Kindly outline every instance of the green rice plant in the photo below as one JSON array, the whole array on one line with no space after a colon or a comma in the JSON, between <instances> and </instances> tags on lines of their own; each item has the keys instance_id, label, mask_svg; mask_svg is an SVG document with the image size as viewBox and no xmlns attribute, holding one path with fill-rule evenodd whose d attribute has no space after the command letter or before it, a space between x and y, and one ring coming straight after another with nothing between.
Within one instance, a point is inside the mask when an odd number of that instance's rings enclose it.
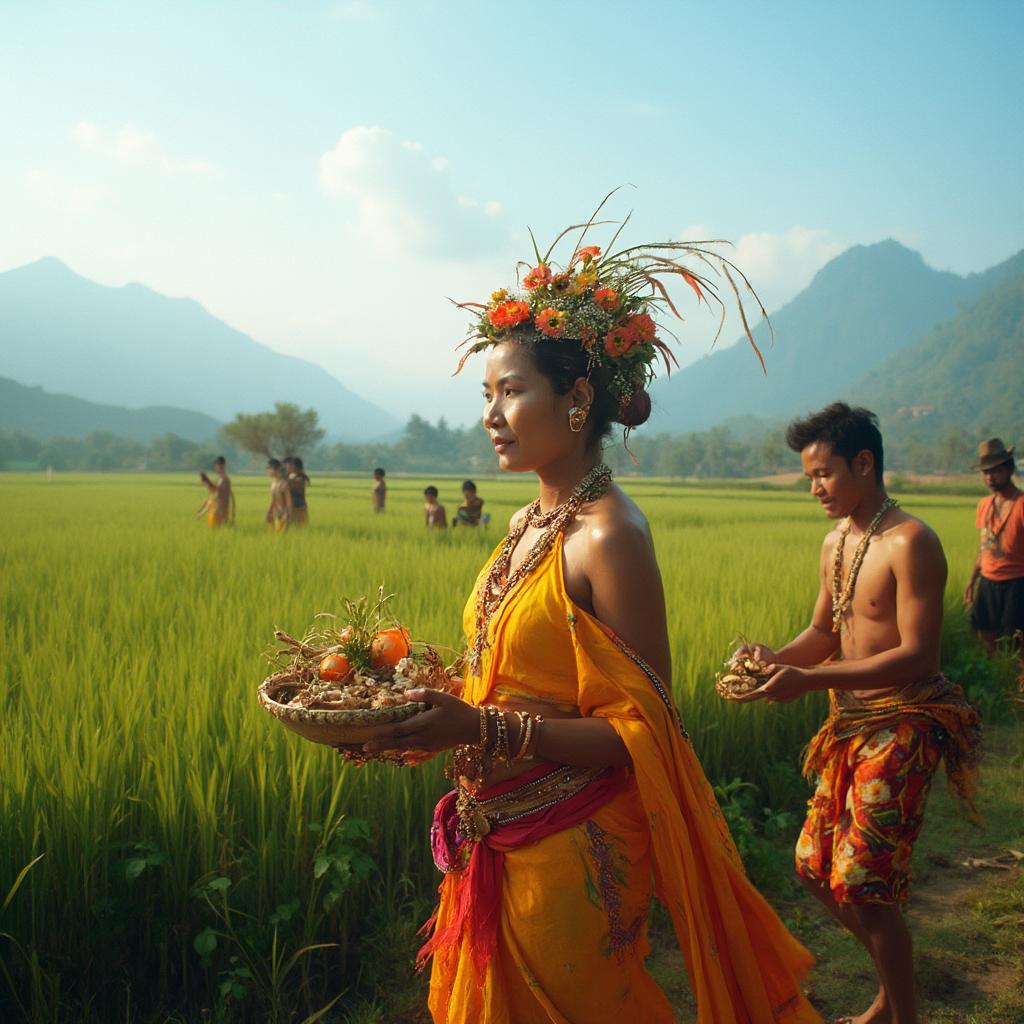
<instances>
[{"instance_id":1,"label":"green rice plant","mask_svg":"<svg viewBox=\"0 0 1024 1024\"><path fill-rule=\"evenodd\" d=\"M428 533L422 526L421 495L425 482L438 484L442 501L457 501L459 480L390 480L386 513L370 512L370 481L316 478L309 492L312 526L278 536L266 531L267 481L236 477L238 526L213 532L191 518L203 492L190 477L4 475L0 492L6 528L0 552L0 892L12 891L2 915L0 1010L44 1020L149 1019L159 1011L195 1020L226 982L232 997L224 1017L266 1019L268 998L241 973L237 943L196 941L217 924L202 893L214 878L228 881L237 940L266 966L278 962L278 995L299 1014L313 1014L368 975L360 959L380 952L368 938L389 915L402 921L428 907L437 881L426 838L432 808L445 786L439 759L415 770L375 764L359 769L285 731L258 707L254 692L267 667L260 655L277 627L299 635L320 611L339 611L342 598L374 594L382 583L396 595L393 611L416 637L460 651L464 604L509 515L534 495L530 479L478 480L493 520L489 529ZM819 544L828 526L814 502L800 494L626 479L624 485L650 518L665 585L678 705L710 779L723 785L737 778L758 787L758 815L796 810L806 791L798 777L799 753L824 714L821 695L789 705L726 706L714 693L713 678L738 634L778 645L806 624L815 593ZM959 599L976 546L971 497L909 495L903 505L935 526L950 556L949 619L958 650L967 637ZM368 859L326 900L353 849ZM281 978L281 950L310 950ZM366 833L335 841L344 822L367 822Z\"/></svg>"}]
</instances>

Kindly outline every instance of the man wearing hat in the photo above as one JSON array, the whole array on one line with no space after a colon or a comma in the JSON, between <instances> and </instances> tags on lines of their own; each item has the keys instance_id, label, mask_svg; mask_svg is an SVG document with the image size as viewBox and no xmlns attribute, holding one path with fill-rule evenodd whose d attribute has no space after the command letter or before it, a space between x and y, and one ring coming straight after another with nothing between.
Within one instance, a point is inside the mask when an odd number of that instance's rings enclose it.
<instances>
[{"instance_id":1,"label":"man wearing hat","mask_svg":"<svg viewBox=\"0 0 1024 1024\"><path fill-rule=\"evenodd\" d=\"M1012 446L1008 450L1000 438L990 438L979 445L977 467L991 493L979 502L975 521L981 535L980 549L964 597L965 603L972 611L972 623L990 653L994 652L1000 638L1018 638L1024 630L1024 501L1012 479L1015 467Z\"/></svg>"}]
</instances>

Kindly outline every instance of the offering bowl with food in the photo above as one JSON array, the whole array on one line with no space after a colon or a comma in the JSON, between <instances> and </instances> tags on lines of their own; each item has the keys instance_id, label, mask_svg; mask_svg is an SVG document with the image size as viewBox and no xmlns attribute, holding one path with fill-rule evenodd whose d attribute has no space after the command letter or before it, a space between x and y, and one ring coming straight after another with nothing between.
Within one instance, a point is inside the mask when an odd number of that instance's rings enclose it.
<instances>
[{"instance_id":1,"label":"offering bowl with food","mask_svg":"<svg viewBox=\"0 0 1024 1024\"><path fill-rule=\"evenodd\" d=\"M716 675L715 689L719 696L727 700L734 700L752 693L770 678L769 665L760 659L745 645L725 662L725 671Z\"/></svg>"},{"instance_id":2,"label":"offering bowl with food","mask_svg":"<svg viewBox=\"0 0 1024 1024\"><path fill-rule=\"evenodd\" d=\"M428 703L407 700L405 691L416 688L452 691L451 676L436 648L413 639L407 629L385 613L389 599L381 590L376 601L345 601L343 615L319 614L313 627L300 639L278 629L274 635L279 644L266 655L278 670L266 678L257 690L260 704L283 725L308 740L336 748L351 761L361 762L372 759L361 753L362 744L386 732L390 726L429 709ZM374 755L373 759L403 764L409 760L406 751Z\"/></svg>"}]
</instances>

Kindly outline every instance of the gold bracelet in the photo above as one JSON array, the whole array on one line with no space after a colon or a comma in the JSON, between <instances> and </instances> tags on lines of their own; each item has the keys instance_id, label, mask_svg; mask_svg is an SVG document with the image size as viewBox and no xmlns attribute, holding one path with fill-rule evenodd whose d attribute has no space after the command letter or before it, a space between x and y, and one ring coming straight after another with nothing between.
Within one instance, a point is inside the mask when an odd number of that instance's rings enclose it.
<instances>
[{"instance_id":1,"label":"gold bracelet","mask_svg":"<svg viewBox=\"0 0 1024 1024\"><path fill-rule=\"evenodd\" d=\"M517 752L513 758L513 763L516 763L524 759L531 739L534 723L533 717L527 712L523 711L517 711L516 714L520 726L519 743Z\"/></svg>"},{"instance_id":2,"label":"gold bracelet","mask_svg":"<svg viewBox=\"0 0 1024 1024\"><path fill-rule=\"evenodd\" d=\"M522 755L522 760L534 760L537 755L537 750L539 745L541 726L544 721L543 716L538 714L533 717L533 729L528 743L524 748Z\"/></svg>"},{"instance_id":3,"label":"gold bracelet","mask_svg":"<svg viewBox=\"0 0 1024 1024\"><path fill-rule=\"evenodd\" d=\"M512 762L509 744L508 727L504 712L501 712L495 709L495 714L497 730L497 735L494 753L494 757L503 761L507 767L511 767Z\"/></svg>"}]
</instances>

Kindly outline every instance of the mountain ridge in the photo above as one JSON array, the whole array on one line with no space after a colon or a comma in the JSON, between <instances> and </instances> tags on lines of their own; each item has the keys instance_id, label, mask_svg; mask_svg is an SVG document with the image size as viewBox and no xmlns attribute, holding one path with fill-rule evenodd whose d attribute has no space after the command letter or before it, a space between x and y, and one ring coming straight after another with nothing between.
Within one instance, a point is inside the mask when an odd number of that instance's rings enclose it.
<instances>
[{"instance_id":1,"label":"mountain ridge","mask_svg":"<svg viewBox=\"0 0 1024 1024\"><path fill-rule=\"evenodd\" d=\"M745 338L706 356L651 387L655 408L651 426L656 431L674 433L705 430L745 414L767 419L791 417L829 402L894 353L914 344L939 324L949 320L1024 265L1024 251L980 273L963 276L930 268L919 254L892 240L850 247L819 270L806 288L771 316L775 341L763 320L753 331L768 366L768 376L763 376Z\"/></svg>"},{"instance_id":2,"label":"mountain ridge","mask_svg":"<svg viewBox=\"0 0 1024 1024\"><path fill-rule=\"evenodd\" d=\"M0 274L0 340L4 357L0 371L15 381L100 404L127 407L168 406L200 412L222 422L237 413L265 410L282 400L317 409L328 437L356 441L372 440L400 427L399 421L385 410L353 392L315 363L281 354L213 316L195 298L167 296L137 282L115 288L92 282L54 257L48 257Z\"/></svg>"}]
</instances>

